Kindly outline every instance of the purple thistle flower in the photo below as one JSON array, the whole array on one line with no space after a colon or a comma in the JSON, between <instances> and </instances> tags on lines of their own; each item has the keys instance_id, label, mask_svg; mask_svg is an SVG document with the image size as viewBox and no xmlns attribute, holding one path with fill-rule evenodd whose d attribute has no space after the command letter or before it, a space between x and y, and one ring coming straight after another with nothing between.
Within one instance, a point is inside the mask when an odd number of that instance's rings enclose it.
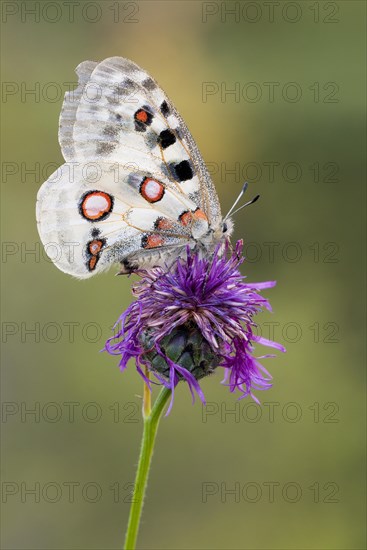
<instances>
[{"instance_id":1,"label":"purple thistle flower","mask_svg":"<svg viewBox=\"0 0 367 550\"><path fill-rule=\"evenodd\" d=\"M147 272L140 272L141 279L133 288L133 293L137 298L120 317L115 326L119 324L119 331L106 342L105 350L114 355L121 355L120 369L124 371L130 358L136 358L136 368L151 389L151 383L141 367L146 367L154 374L158 382L173 390L180 380L186 380L193 396L195 390L204 404L205 399L198 380L214 371L218 366L225 369L224 383L228 383L231 393L238 389L242 398L249 395L258 402L252 391L268 389L271 385L271 376L258 360L273 355L267 355L257 358L252 355L255 342L285 351L281 345L256 335L254 331L256 327L253 317L264 308L271 311L271 305L257 292L275 285L274 281L246 284L238 266L243 262L242 252L243 242L238 240L235 249L228 258L230 245L226 244L224 255L220 256L220 246L211 258L204 257L198 252L187 249L187 259L178 258L170 268L157 267Z\"/></svg>"}]
</instances>

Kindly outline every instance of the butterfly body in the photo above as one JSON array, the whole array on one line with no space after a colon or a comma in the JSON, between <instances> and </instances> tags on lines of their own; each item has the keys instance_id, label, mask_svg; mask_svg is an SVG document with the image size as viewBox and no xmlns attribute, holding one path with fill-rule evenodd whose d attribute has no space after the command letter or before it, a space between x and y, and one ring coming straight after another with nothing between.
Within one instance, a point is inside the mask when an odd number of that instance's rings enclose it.
<instances>
[{"instance_id":1,"label":"butterfly body","mask_svg":"<svg viewBox=\"0 0 367 550\"><path fill-rule=\"evenodd\" d=\"M99 63L89 61L81 63L76 70L80 81L76 90L66 94L60 118L59 139L65 162L40 188L37 199L37 221L41 240L48 251L50 243L60 248L55 263L62 271L80 278L87 278L117 262L121 264L120 274L167 263L186 253L187 247L200 250L205 255L212 254L217 244L226 239L233 229L231 220L223 221L215 188L195 143L182 119L165 94L148 74L131 61L114 56Z\"/></svg>"}]
</instances>

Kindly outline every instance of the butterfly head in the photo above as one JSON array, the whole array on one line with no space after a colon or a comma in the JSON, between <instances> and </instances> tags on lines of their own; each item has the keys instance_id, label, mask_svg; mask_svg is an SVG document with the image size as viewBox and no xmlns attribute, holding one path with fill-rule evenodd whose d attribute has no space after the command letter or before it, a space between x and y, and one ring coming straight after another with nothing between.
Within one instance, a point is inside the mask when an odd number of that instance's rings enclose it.
<instances>
[{"instance_id":1,"label":"butterfly head","mask_svg":"<svg viewBox=\"0 0 367 550\"><path fill-rule=\"evenodd\" d=\"M203 246L209 250L213 249L219 244L223 242L228 240L233 231L234 226L233 222L229 217L225 221L221 220L217 225L209 227L205 234L200 236L198 240Z\"/></svg>"},{"instance_id":2,"label":"butterfly head","mask_svg":"<svg viewBox=\"0 0 367 550\"><path fill-rule=\"evenodd\" d=\"M222 236L228 237L232 234L234 226L232 219L228 218L226 220L221 222L220 230L222 234Z\"/></svg>"}]
</instances>

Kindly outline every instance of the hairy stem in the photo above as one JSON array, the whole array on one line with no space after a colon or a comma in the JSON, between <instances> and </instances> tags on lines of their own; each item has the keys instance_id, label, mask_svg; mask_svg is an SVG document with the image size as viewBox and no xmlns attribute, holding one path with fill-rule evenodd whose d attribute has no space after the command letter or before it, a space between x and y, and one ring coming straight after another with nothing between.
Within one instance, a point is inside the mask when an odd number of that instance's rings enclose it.
<instances>
[{"instance_id":1,"label":"hairy stem","mask_svg":"<svg viewBox=\"0 0 367 550\"><path fill-rule=\"evenodd\" d=\"M135 550L137 538L148 478L149 472L154 446L158 425L164 409L165 405L171 394L171 390L163 387L160 392L151 410L148 415L148 406L146 401L144 401L143 410L144 426L138 466L134 486L134 492L131 505L124 547L125 550Z\"/></svg>"}]
</instances>

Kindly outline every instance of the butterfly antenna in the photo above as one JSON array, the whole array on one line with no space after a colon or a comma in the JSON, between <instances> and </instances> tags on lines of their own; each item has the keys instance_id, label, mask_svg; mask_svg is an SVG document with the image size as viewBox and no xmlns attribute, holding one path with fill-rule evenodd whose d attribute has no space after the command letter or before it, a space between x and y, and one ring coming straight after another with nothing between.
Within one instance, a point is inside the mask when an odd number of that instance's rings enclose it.
<instances>
[{"instance_id":1,"label":"butterfly antenna","mask_svg":"<svg viewBox=\"0 0 367 550\"><path fill-rule=\"evenodd\" d=\"M231 214L238 203L239 202L246 191L248 187L248 182L245 182L242 189L234 203L228 212L223 221L225 221L230 215Z\"/></svg>"},{"instance_id":2,"label":"butterfly antenna","mask_svg":"<svg viewBox=\"0 0 367 550\"><path fill-rule=\"evenodd\" d=\"M225 217L223 221L225 221L231 214L234 215L245 207L256 202L259 199L260 195L256 195L253 199L249 201L236 210L234 210L236 206L246 191L248 187L248 182L245 182L241 191L239 195L231 208Z\"/></svg>"},{"instance_id":3,"label":"butterfly antenna","mask_svg":"<svg viewBox=\"0 0 367 550\"><path fill-rule=\"evenodd\" d=\"M232 213L233 216L235 214L244 208L256 202L260 197L260 196L258 193L253 199L249 201L233 212Z\"/></svg>"}]
</instances>

